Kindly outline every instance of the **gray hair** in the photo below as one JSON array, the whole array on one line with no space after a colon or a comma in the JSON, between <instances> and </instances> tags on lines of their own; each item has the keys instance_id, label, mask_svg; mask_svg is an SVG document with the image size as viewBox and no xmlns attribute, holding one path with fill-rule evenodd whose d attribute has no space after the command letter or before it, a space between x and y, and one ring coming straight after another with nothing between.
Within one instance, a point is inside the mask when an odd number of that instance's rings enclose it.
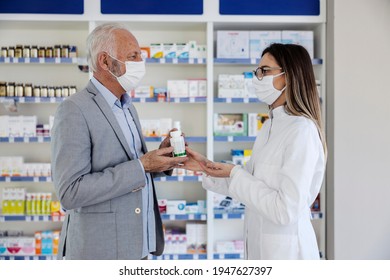
<instances>
[{"instance_id":1,"label":"gray hair","mask_svg":"<svg viewBox=\"0 0 390 280\"><path fill-rule=\"evenodd\" d=\"M116 54L115 52L116 42L114 38L114 31L119 30L125 30L129 31L125 26L117 23L106 23L97 27L88 35L87 40L87 58L89 66L89 71L96 72L97 70L97 64L98 54L103 51L107 52L111 55L115 56Z\"/></svg>"}]
</instances>

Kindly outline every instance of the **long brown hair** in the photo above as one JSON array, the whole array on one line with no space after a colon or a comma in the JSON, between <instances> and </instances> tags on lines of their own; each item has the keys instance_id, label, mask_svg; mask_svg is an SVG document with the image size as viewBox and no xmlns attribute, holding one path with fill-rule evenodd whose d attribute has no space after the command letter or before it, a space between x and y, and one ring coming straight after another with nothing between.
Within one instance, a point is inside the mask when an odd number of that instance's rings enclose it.
<instances>
[{"instance_id":1,"label":"long brown hair","mask_svg":"<svg viewBox=\"0 0 390 280\"><path fill-rule=\"evenodd\" d=\"M289 114L297 116L303 116L312 120L316 126L323 146L325 157L327 157L327 147L324 132L324 128L321 115L320 100L317 90L313 68L310 56L305 48L299 45L291 44L280 44L276 43L272 44L263 51L262 56L267 53L273 56L285 73L286 83L286 90L285 88L286 100L285 109Z\"/></svg>"}]
</instances>

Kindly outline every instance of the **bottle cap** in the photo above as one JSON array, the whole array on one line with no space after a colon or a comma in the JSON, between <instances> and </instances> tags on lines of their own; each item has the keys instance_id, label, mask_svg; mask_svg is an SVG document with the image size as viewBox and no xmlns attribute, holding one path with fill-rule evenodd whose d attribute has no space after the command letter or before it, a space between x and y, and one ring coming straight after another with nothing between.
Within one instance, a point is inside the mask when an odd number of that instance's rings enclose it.
<instances>
[{"instance_id":1,"label":"bottle cap","mask_svg":"<svg viewBox=\"0 0 390 280\"><path fill-rule=\"evenodd\" d=\"M170 136L173 137L180 137L181 135L181 131L179 130L175 131L170 132Z\"/></svg>"}]
</instances>

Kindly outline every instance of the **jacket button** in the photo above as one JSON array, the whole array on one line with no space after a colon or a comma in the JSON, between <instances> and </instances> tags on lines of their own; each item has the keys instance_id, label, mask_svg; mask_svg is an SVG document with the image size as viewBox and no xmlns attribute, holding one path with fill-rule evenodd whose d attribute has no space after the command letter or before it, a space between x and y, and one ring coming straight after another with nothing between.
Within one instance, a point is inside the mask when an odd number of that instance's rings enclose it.
<instances>
[{"instance_id":1,"label":"jacket button","mask_svg":"<svg viewBox=\"0 0 390 280\"><path fill-rule=\"evenodd\" d=\"M135 211L136 214L140 214L141 213L141 209L140 208L136 208Z\"/></svg>"}]
</instances>

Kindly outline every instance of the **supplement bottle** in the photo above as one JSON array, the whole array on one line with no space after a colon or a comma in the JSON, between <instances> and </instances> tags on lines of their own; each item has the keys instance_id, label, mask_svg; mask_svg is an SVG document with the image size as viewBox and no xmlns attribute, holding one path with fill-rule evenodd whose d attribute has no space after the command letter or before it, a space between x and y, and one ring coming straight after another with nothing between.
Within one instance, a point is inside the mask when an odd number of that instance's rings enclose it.
<instances>
[{"instance_id":1,"label":"supplement bottle","mask_svg":"<svg viewBox=\"0 0 390 280\"><path fill-rule=\"evenodd\" d=\"M184 157L186 156L185 143L184 138L185 137L181 136L181 131L177 130L179 131L174 131L170 132L170 137L171 135L170 141L171 145L174 149L173 152L173 156L176 157Z\"/></svg>"}]
</instances>

